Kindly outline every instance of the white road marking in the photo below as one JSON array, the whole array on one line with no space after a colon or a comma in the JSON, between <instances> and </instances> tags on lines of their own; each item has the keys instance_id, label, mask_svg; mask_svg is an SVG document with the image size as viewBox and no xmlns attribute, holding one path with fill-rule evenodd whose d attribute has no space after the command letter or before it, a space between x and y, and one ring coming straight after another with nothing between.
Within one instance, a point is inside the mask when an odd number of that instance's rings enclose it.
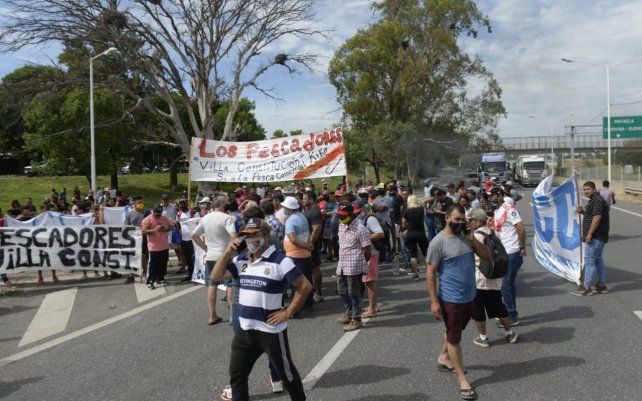
<instances>
[{"instance_id":1,"label":"white road marking","mask_svg":"<svg viewBox=\"0 0 642 401\"><path fill-rule=\"evenodd\" d=\"M642 311L634 311L634 313L638 318L642 320Z\"/></svg>"},{"instance_id":2,"label":"white road marking","mask_svg":"<svg viewBox=\"0 0 642 401\"><path fill-rule=\"evenodd\" d=\"M0 360L0 367L23 359L74 339L120 321L165 303L202 288L201 286L195 286L190 288L180 291L163 298L138 307L122 314L65 335L59 337L16 354L11 355Z\"/></svg>"},{"instance_id":3,"label":"white road marking","mask_svg":"<svg viewBox=\"0 0 642 401\"><path fill-rule=\"evenodd\" d=\"M64 331L69 320L78 288L72 288L47 294L43 300L37 312L18 345L20 347L33 343Z\"/></svg>"},{"instance_id":4,"label":"white road marking","mask_svg":"<svg viewBox=\"0 0 642 401\"><path fill-rule=\"evenodd\" d=\"M345 333L323 358L317 364L311 371L303 381L304 390L312 390L316 384L342 353L360 332L361 330ZM370 319L363 319L364 325Z\"/></svg>"},{"instance_id":5,"label":"white road marking","mask_svg":"<svg viewBox=\"0 0 642 401\"><path fill-rule=\"evenodd\" d=\"M624 209L614 206L609 207L612 209L613 209L626 213L642 218L642 214L641 214ZM590 199L582 196L582 199L587 200L589 200Z\"/></svg>"},{"instance_id":6,"label":"white road marking","mask_svg":"<svg viewBox=\"0 0 642 401\"><path fill-rule=\"evenodd\" d=\"M138 302L138 303L142 303L159 296L164 295L168 292L165 287L158 287L154 290L150 290L145 283L134 283L134 286Z\"/></svg>"}]
</instances>

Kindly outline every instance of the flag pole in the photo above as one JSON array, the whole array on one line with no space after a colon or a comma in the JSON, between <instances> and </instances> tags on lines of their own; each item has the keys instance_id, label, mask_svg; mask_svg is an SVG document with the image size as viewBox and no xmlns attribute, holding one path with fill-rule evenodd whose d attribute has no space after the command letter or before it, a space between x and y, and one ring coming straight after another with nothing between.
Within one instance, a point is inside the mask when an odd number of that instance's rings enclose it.
<instances>
[{"instance_id":1,"label":"flag pole","mask_svg":"<svg viewBox=\"0 0 642 401\"><path fill-rule=\"evenodd\" d=\"M191 179L192 161L192 157L193 137L190 141L190 149L188 157L188 181L187 198L188 206L190 209L193 207L191 201Z\"/></svg>"},{"instance_id":2,"label":"flag pole","mask_svg":"<svg viewBox=\"0 0 642 401\"><path fill-rule=\"evenodd\" d=\"M582 235L582 214L577 213L577 217L579 225L580 231L580 244L579 248L580 256L580 274L579 281L578 285L582 285L584 277L584 262L583 258ZM573 177L575 182L576 194L578 202L578 206L581 206L581 200L577 178L577 172L575 166L573 166Z\"/></svg>"}]
</instances>

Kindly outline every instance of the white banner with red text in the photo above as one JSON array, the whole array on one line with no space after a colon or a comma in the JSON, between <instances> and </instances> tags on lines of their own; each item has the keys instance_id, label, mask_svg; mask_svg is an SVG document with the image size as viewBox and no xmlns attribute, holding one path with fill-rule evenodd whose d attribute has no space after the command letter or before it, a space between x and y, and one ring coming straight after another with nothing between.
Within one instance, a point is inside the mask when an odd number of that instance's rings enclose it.
<instances>
[{"instance_id":1,"label":"white banner with red text","mask_svg":"<svg viewBox=\"0 0 642 401\"><path fill-rule=\"evenodd\" d=\"M8 227L0 228L0 273L63 269L75 269L119 272L141 275L141 261L142 243L141 228L122 225L88 225L86 226L72 226Z\"/></svg>"},{"instance_id":2,"label":"white banner with red text","mask_svg":"<svg viewBox=\"0 0 642 401\"><path fill-rule=\"evenodd\" d=\"M265 182L281 182L346 175L346 164L343 135L340 128L322 132L291 137L249 142L227 142L192 138L190 168L191 180L196 181L254 183Z\"/></svg>"}]
</instances>

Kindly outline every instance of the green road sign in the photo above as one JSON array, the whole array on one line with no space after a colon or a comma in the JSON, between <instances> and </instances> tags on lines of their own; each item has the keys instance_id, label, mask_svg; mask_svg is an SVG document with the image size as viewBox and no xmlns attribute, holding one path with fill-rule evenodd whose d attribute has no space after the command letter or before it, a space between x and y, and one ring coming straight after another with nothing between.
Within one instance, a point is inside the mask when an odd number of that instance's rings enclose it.
<instances>
[{"instance_id":1,"label":"green road sign","mask_svg":"<svg viewBox=\"0 0 642 401\"><path fill-rule=\"evenodd\" d=\"M611 139L617 139L619 133L619 138L642 138L642 116L627 116L615 117L611 116ZM605 116L603 119L603 138L607 140L607 120Z\"/></svg>"}]
</instances>

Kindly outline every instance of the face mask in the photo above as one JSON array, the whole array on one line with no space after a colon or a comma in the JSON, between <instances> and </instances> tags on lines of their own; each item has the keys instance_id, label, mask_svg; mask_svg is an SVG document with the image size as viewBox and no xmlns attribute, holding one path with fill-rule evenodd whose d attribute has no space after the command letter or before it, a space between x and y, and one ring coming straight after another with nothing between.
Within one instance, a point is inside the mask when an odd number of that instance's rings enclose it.
<instances>
[{"instance_id":1,"label":"face mask","mask_svg":"<svg viewBox=\"0 0 642 401\"><path fill-rule=\"evenodd\" d=\"M460 233L464 231L466 223L461 223L449 222L449 226L455 235L459 235Z\"/></svg>"},{"instance_id":2,"label":"face mask","mask_svg":"<svg viewBox=\"0 0 642 401\"><path fill-rule=\"evenodd\" d=\"M346 225L350 224L350 223L352 220L352 216L350 216L340 220L341 223Z\"/></svg>"},{"instance_id":3,"label":"face mask","mask_svg":"<svg viewBox=\"0 0 642 401\"><path fill-rule=\"evenodd\" d=\"M141 212L144 208L144 204L142 203L138 203L137 205L136 203L135 209L139 212Z\"/></svg>"},{"instance_id":4,"label":"face mask","mask_svg":"<svg viewBox=\"0 0 642 401\"><path fill-rule=\"evenodd\" d=\"M252 254L256 252L264 245L265 241L263 238L250 238L252 239L247 239L245 240L247 247L248 251Z\"/></svg>"}]
</instances>

